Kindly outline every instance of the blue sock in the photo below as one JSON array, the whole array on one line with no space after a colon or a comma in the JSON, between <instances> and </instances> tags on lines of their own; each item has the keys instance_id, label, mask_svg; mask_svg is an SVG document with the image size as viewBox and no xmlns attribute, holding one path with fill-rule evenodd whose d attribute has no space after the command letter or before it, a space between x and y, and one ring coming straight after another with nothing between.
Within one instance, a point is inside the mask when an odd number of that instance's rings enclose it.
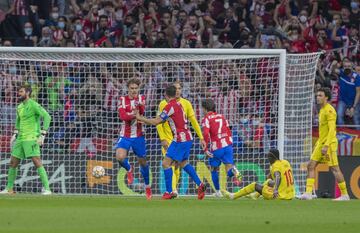
<instances>
[{"instance_id":1,"label":"blue sock","mask_svg":"<svg viewBox=\"0 0 360 233\"><path fill-rule=\"evenodd\" d=\"M189 164L187 164L187 165L182 168L189 174L189 175L199 187L200 183L201 185L201 182L198 176L193 167L194 166L192 166Z\"/></svg>"},{"instance_id":2,"label":"blue sock","mask_svg":"<svg viewBox=\"0 0 360 233\"><path fill-rule=\"evenodd\" d=\"M227 176L231 178L232 177L234 176L233 169L233 168L229 169L227 172Z\"/></svg>"},{"instance_id":3,"label":"blue sock","mask_svg":"<svg viewBox=\"0 0 360 233\"><path fill-rule=\"evenodd\" d=\"M144 179L145 185L149 185L149 165L147 164L144 166L140 166L140 171Z\"/></svg>"},{"instance_id":4,"label":"blue sock","mask_svg":"<svg viewBox=\"0 0 360 233\"><path fill-rule=\"evenodd\" d=\"M211 171L212 179L213 183L216 191L219 191L220 190L219 179L219 172L217 170L213 170Z\"/></svg>"},{"instance_id":5,"label":"blue sock","mask_svg":"<svg viewBox=\"0 0 360 233\"><path fill-rule=\"evenodd\" d=\"M123 161L119 161L120 166L122 166L125 170L129 171L130 169L131 168L127 158L126 157Z\"/></svg>"},{"instance_id":6,"label":"blue sock","mask_svg":"<svg viewBox=\"0 0 360 233\"><path fill-rule=\"evenodd\" d=\"M169 193L173 192L172 191L172 178L173 172L171 167L164 169L165 181L166 187L166 191Z\"/></svg>"}]
</instances>

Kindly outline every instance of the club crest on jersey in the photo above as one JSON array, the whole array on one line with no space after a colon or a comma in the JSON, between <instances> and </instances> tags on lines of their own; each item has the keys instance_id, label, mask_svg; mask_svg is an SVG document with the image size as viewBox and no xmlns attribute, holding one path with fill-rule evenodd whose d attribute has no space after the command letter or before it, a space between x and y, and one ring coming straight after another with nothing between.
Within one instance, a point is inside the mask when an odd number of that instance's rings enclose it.
<instances>
[{"instance_id":1,"label":"club crest on jersey","mask_svg":"<svg viewBox=\"0 0 360 233\"><path fill-rule=\"evenodd\" d=\"M167 118L167 113L166 112L162 112L160 115L161 118L163 119Z\"/></svg>"}]
</instances>

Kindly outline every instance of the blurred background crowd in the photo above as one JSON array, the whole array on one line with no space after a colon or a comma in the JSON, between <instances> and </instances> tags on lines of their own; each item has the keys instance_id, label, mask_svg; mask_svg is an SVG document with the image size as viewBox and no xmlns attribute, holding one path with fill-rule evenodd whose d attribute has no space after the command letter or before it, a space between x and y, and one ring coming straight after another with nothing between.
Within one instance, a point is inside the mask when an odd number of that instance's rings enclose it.
<instances>
[{"instance_id":1,"label":"blurred background crowd","mask_svg":"<svg viewBox=\"0 0 360 233\"><path fill-rule=\"evenodd\" d=\"M8 0L1 3L0 20L0 42L2 46L69 47L115 47L138 48L258 48L267 49L282 48L291 53L307 53L324 51L317 66L315 90L322 86L331 87L333 95L331 102L337 109L339 126L360 128L360 49L359 45L360 1L356 0L149 0ZM33 97L44 102L55 115L64 120L61 132L53 132L61 139L61 143L66 144L66 135L79 134L90 135L93 128L94 115L111 118L116 117L116 101L119 95L125 94L126 73L139 75L145 85L144 92L148 97L149 105L153 106L152 113L156 113L157 102L161 97L161 85L174 80L161 81L167 72L164 67L144 66L139 67L112 65L65 63L54 64L48 63L2 62L0 79L2 124L5 129L14 116L7 113L15 108L16 89L20 83L26 82L33 86L34 92ZM271 118L263 114L271 111L271 105L277 102L273 99L266 99L272 93L266 93L267 89L260 86L277 85L272 82L278 71L271 71L265 76L249 75L250 71L238 66L238 75L231 75L226 67L221 67L216 74L207 74L206 69L198 64L186 64L182 67L178 67L179 74L172 76L183 81L183 96L195 100L196 96L190 95L198 90L205 90L199 96L216 96L220 107L236 113L227 115L232 122L239 125L251 122L252 126L244 131L248 138L241 141L253 148L260 147L266 130L257 127ZM240 96L258 96L265 99L257 98L255 102L250 103ZM246 104L256 107L252 110L258 114L247 114ZM86 131L74 126L78 119L82 119L81 124ZM313 123L317 125L317 109L314 109ZM219 77L215 82L206 75ZM84 106L77 109L73 106Z\"/></svg>"}]
</instances>

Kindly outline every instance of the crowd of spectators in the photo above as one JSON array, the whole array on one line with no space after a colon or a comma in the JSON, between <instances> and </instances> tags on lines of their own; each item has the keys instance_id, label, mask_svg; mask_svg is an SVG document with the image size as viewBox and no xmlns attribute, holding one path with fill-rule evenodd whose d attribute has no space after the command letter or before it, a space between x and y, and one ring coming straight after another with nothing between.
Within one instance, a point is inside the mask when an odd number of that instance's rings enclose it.
<instances>
[{"instance_id":1,"label":"crowd of spectators","mask_svg":"<svg viewBox=\"0 0 360 233\"><path fill-rule=\"evenodd\" d=\"M359 39L360 8L358 0L229 0L112 0L13 0L8 10L2 12L1 36L3 45L25 46L92 47L136 47L169 48L284 48L293 53L313 52L335 48L351 47L357 44ZM357 52L350 49L346 55L357 56Z\"/></svg>"},{"instance_id":2,"label":"crowd of spectators","mask_svg":"<svg viewBox=\"0 0 360 233\"><path fill-rule=\"evenodd\" d=\"M324 51L317 66L316 87L326 86L332 89L333 97L331 101L338 110L338 125L360 125L360 50L359 45L360 1L355 0L161 0L29 0L9 0L9 7L0 11L0 37L2 46L73 47L116 47L139 48L263 48L267 49L284 48L290 53L307 53ZM240 66L235 69L220 68L217 73L208 75L216 76L217 80L207 78L206 67L192 64L185 64L176 71L182 74L170 75L167 69L145 64L135 68L131 65L110 64L52 63L40 62L34 63L1 62L0 84L1 88L1 118L5 128L13 119L13 115L7 113L14 109L16 88L21 82L26 82L33 86L33 97L43 102L54 115L62 119L59 132L53 132L60 144L67 145L66 135L77 135L84 138L90 138L94 129L114 128L112 126L94 125L96 117L108 117L113 120L116 113L116 98L125 93L126 74L137 74L143 81L152 114L156 112L157 100L161 99L161 90L166 83L176 80L159 81L163 77L180 78L183 84L183 96L196 101L197 97L214 96L231 122L236 123L243 136L242 143L252 148L260 148L266 130L264 126L272 117L263 114L271 112L271 106L276 100L267 99L266 90L260 85L275 85L272 81L272 77L253 77L243 74ZM263 96L251 103L242 96ZM236 75L224 75L224 70L239 71ZM252 111L247 111L245 104L256 106ZM316 113L313 119L316 125ZM144 73L152 74L145 77ZM248 112L258 112L252 115ZM194 97L191 93L198 93Z\"/></svg>"}]
</instances>

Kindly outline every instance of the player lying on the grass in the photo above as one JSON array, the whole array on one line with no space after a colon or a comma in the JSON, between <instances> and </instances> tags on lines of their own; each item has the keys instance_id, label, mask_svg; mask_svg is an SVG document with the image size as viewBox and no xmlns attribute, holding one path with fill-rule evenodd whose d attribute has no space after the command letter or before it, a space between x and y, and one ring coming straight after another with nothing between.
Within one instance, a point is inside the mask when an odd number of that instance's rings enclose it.
<instances>
[{"instance_id":1,"label":"player lying on the grass","mask_svg":"<svg viewBox=\"0 0 360 233\"><path fill-rule=\"evenodd\" d=\"M138 113L136 115L137 120L141 121L147 124L157 125L165 121L168 121L171 127L174 138L169 147L163 160L162 164L164 171L166 187L166 191L163 195L163 199L173 199L175 196L172 190L172 180L173 172L171 167L174 161L178 162L181 168L185 170L198 186L198 199L204 199L206 187L201 181L192 165L188 163L188 161L193 140L188 124L188 120L184 111L180 103L176 99L176 87L172 85L165 89L165 97L168 102L160 115L155 118L149 119L142 116Z\"/></svg>"},{"instance_id":2,"label":"player lying on the grass","mask_svg":"<svg viewBox=\"0 0 360 233\"><path fill-rule=\"evenodd\" d=\"M211 167L211 174L213 183L216 191L215 196L222 196L220 191L219 176L219 168L222 162L224 164L227 172L227 177L234 177L240 183L242 178L241 174L234 165L233 157L232 134L228 122L223 115L215 112L215 102L211 99L206 99L201 103L205 116L202 121L202 125L204 138L206 143L206 146L204 150L206 155L209 157L209 163ZM209 150L208 146L209 142L211 145L211 153Z\"/></svg>"},{"instance_id":3,"label":"player lying on the grass","mask_svg":"<svg viewBox=\"0 0 360 233\"><path fill-rule=\"evenodd\" d=\"M338 142L336 136L336 119L337 115L335 110L328 102L331 98L331 90L328 88L321 88L317 91L316 98L317 102L321 107L319 114L319 137L314 149L307 167L308 175L306 182L306 192L301 195L300 199L305 200L310 200L313 198L312 194L313 188L315 181L315 170L316 166L320 163L327 163L335 177L341 192L341 196L333 200L341 201L345 201L350 200L349 196L347 192L346 184L342 173L339 167L337 155L338 146Z\"/></svg>"},{"instance_id":4,"label":"player lying on the grass","mask_svg":"<svg viewBox=\"0 0 360 233\"><path fill-rule=\"evenodd\" d=\"M181 83L177 81L173 84L176 88L176 99L181 105L184 111L187 118L190 122L201 142L201 144L205 144L205 141L203 140L203 136L194 111L191 102L186 99L181 97L182 88ZM173 139L173 135L170 127L167 121L156 126L161 141L162 149L162 153L164 157L168 148L170 144ZM176 161L172 167L173 171L172 186L173 193L177 196L177 188L180 177L180 167ZM166 99L165 99L160 102L159 107L159 113L160 115L167 103Z\"/></svg>"},{"instance_id":5,"label":"player lying on the grass","mask_svg":"<svg viewBox=\"0 0 360 233\"><path fill-rule=\"evenodd\" d=\"M266 199L273 199L290 200L294 198L295 194L294 182L292 173L292 169L290 163L286 160L279 160L279 151L276 149L270 149L267 155L270 165L270 173L271 179L267 180L263 185L254 182L235 193L230 193L222 189L222 194L229 199L236 199L245 196L254 192L255 191L260 194Z\"/></svg>"},{"instance_id":6,"label":"player lying on the grass","mask_svg":"<svg viewBox=\"0 0 360 233\"><path fill-rule=\"evenodd\" d=\"M136 156L140 166L140 171L144 179L146 199L151 199L152 195L149 179L149 166L146 157L146 150L143 126L142 122L136 120L136 113L143 115L145 111L145 96L139 94L140 80L135 78L129 80L127 84L128 91L128 95L120 97L119 106L119 116L122 121L120 135L116 148L116 157L119 162L120 166L124 168L127 172L128 185L133 183L133 177L132 168L129 163L127 158L128 152L131 148Z\"/></svg>"},{"instance_id":7,"label":"player lying on the grass","mask_svg":"<svg viewBox=\"0 0 360 233\"><path fill-rule=\"evenodd\" d=\"M0 194L10 194L14 193L13 187L17 174L17 168L21 160L31 158L37 170L44 188L42 192L43 195L50 195L51 191L49 186L48 177L40 158L40 146L44 144L44 139L50 124L51 118L45 109L35 101L30 98L32 90L30 86L21 86L18 92L20 103L17 107L16 112L16 119L15 130L10 142L12 148L11 151L10 166L8 174L7 186ZM40 120L43 117L43 126L41 131Z\"/></svg>"}]
</instances>

